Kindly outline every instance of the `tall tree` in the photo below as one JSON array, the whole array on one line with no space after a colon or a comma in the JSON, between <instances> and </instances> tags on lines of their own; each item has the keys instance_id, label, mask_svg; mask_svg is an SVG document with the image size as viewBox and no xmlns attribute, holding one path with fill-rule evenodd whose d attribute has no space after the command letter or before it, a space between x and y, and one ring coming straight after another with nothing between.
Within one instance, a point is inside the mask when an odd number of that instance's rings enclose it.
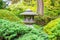
<instances>
[{"instance_id":1,"label":"tall tree","mask_svg":"<svg viewBox=\"0 0 60 40\"><path fill-rule=\"evenodd\" d=\"M42 16L44 15L44 10L43 12L44 8L44 5L43 0L37 0L37 13Z\"/></svg>"}]
</instances>

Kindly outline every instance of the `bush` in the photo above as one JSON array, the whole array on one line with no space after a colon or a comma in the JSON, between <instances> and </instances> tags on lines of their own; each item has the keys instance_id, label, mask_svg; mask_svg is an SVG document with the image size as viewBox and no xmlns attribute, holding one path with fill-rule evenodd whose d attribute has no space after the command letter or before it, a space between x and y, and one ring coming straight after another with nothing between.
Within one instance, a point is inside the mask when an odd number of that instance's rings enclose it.
<instances>
[{"instance_id":1,"label":"bush","mask_svg":"<svg viewBox=\"0 0 60 40\"><path fill-rule=\"evenodd\" d=\"M25 6L21 3L16 3L18 4L11 4L11 5L7 7L7 11L8 10L10 11L13 12L13 14L17 15L17 16L21 13L25 11L27 8L27 6Z\"/></svg>"},{"instance_id":2,"label":"bush","mask_svg":"<svg viewBox=\"0 0 60 40\"><path fill-rule=\"evenodd\" d=\"M49 23L44 27L44 31L48 34L50 39L52 40L54 40L52 39L57 40L57 36L60 36L60 18L58 18L54 20Z\"/></svg>"},{"instance_id":3,"label":"bush","mask_svg":"<svg viewBox=\"0 0 60 40\"><path fill-rule=\"evenodd\" d=\"M0 37L4 38L6 40L41 40L39 39L44 40L48 40L48 35L44 32L42 28L38 30L38 29L33 28L33 29L25 26L24 24L18 24L14 22L10 22L6 20L0 19Z\"/></svg>"},{"instance_id":4,"label":"bush","mask_svg":"<svg viewBox=\"0 0 60 40\"><path fill-rule=\"evenodd\" d=\"M23 3L25 2L20 3L22 2L19 2L15 4L10 4L12 5L8 6L7 10L8 10L12 12L14 12L12 13L18 16L19 16L19 14L25 11L30 8L32 11L36 12L36 8L37 10L35 3L34 1L34 3L32 2L34 5L29 6L25 4Z\"/></svg>"},{"instance_id":5,"label":"bush","mask_svg":"<svg viewBox=\"0 0 60 40\"><path fill-rule=\"evenodd\" d=\"M1 9L0 10L0 19L3 19L11 21L19 22L23 21L19 18L14 14L11 14L13 13L7 10Z\"/></svg>"},{"instance_id":6,"label":"bush","mask_svg":"<svg viewBox=\"0 0 60 40\"><path fill-rule=\"evenodd\" d=\"M60 2L59 4L60 1L59 0L55 1L57 0L54 0L53 1L51 0L46 1L48 0L44 1L44 5L45 3L44 8L44 18L46 18L46 20L44 21L49 22L48 20L50 19L50 21L59 17L60 17L60 11L59 13L60 9L59 6L60 8ZM47 19L47 17L48 17L48 18Z\"/></svg>"},{"instance_id":7,"label":"bush","mask_svg":"<svg viewBox=\"0 0 60 40\"><path fill-rule=\"evenodd\" d=\"M24 34L30 31L31 29L27 27L23 24L19 24L12 22L8 22L10 21L0 19L0 36L4 37L6 40L10 40L14 39L14 37L23 35Z\"/></svg>"},{"instance_id":8,"label":"bush","mask_svg":"<svg viewBox=\"0 0 60 40\"><path fill-rule=\"evenodd\" d=\"M48 40L48 35L43 31L41 30L43 29L36 30L38 29L33 29L27 34L26 34L21 37L20 36L18 40Z\"/></svg>"}]
</instances>

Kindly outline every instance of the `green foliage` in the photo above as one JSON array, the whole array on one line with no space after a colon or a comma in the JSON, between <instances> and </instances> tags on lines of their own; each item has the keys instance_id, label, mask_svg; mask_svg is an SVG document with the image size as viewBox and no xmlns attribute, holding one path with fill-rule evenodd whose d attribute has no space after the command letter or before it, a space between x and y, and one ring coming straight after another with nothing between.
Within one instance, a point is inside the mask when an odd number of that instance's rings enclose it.
<instances>
[{"instance_id":1,"label":"green foliage","mask_svg":"<svg viewBox=\"0 0 60 40\"><path fill-rule=\"evenodd\" d=\"M41 25L33 24L34 28L35 28L39 29L43 27Z\"/></svg>"},{"instance_id":2,"label":"green foliage","mask_svg":"<svg viewBox=\"0 0 60 40\"><path fill-rule=\"evenodd\" d=\"M19 16L19 14L25 11L25 10L30 8L32 11L36 12L37 7L36 2L37 1L33 2L35 1L33 0L31 2L32 5L28 5L28 4L24 2L26 1L21 2L23 3L19 2L15 4L11 4L7 9L8 10L12 12L14 12L12 13L18 16Z\"/></svg>"},{"instance_id":3,"label":"green foliage","mask_svg":"<svg viewBox=\"0 0 60 40\"><path fill-rule=\"evenodd\" d=\"M0 1L0 9L2 9L3 5L3 1L1 0Z\"/></svg>"},{"instance_id":4,"label":"green foliage","mask_svg":"<svg viewBox=\"0 0 60 40\"><path fill-rule=\"evenodd\" d=\"M0 0L0 9L4 9L6 5L5 1L4 3L3 0Z\"/></svg>"},{"instance_id":5,"label":"green foliage","mask_svg":"<svg viewBox=\"0 0 60 40\"><path fill-rule=\"evenodd\" d=\"M43 31L42 30L44 29L40 28L39 30L37 29L33 29L28 33L24 35L21 37L20 36L18 40L48 40L48 35Z\"/></svg>"},{"instance_id":6,"label":"green foliage","mask_svg":"<svg viewBox=\"0 0 60 40\"><path fill-rule=\"evenodd\" d=\"M6 20L0 19L0 37L4 38L6 40L48 40L48 35L44 32L42 28L38 29L40 30L33 28L34 29L27 27L25 26L27 25L22 24L18 24L14 22L10 22Z\"/></svg>"},{"instance_id":7,"label":"green foliage","mask_svg":"<svg viewBox=\"0 0 60 40\"><path fill-rule=\"evenodd\" d=\"M47 2L47 0L43 3L45 4L44 7L44 11L45 15L50 17L53 18L54 18L60 15L59 10L60 12L60 7L59 9L60 5L59 1L60 2L59 0L48 0Z\"/></svg>"},{"instance_id":8,"label":"green foliage","mask_svg":"<svg viewBox=\"0 0 60 40\"><path fill-rule=\"evenodd\" d=\"M44 27L44 31L48 34L50 39L53 40L53 39L56 40L58 39L56 39L58 35L59 37L60 35L60 18L56 18L58 19L52 21L49 23Z\"/></svg>"},{"instance_id":9,"label":"green foliage","mask_svg":"<svg viewBox=\"0 0 60 40\"><path fill-rule=\"evenodd\" d=\"M12 4L6 9L8 10L12 12L13 12L13 14L17 15L17 16L21 13L25 11L27 8L27 6L25 6L21 3L16 3L18 4Z\"/></svg>"},{"instance_id":10,"label":"green foliage","mask_svg":"<svg viewBox=\"0 0 60 40\"><path fill-rule=\"evenodd\" d=\"M4 20L0 19L0 36L4 37L6 40L8 39L9 40L15 39L14 38L16 35L17 37L29 32L29 31L32 29L27 27L23 24L19 24L12 22L11 22Z\"/></svg>"},{"instance_id":11,"label":"green foliage","mask_svg":"<svg viewBox=\"0 0 60 40\"><path fill-rule=\"evenodd\" d=\"M6 20L18 22L22 22L23 21L14 14L11 14L13 13L7 10L1 9L0 12L0 19L5 19Z\"/></svg>"},{"instance_id":12,"label":"green foliage","mask_svg":"<svg viewBox=\"0 0 60 40\"><path fill-rule=\"evenodd\" d=\"M30 33L26 34L22 37L21 37L17 40L48 40L47 36L46 38L47 35L43 35L41 32L39 36L38 33L36 35L34 31L34 33Z\"/></svg>"},{"instance_id":13,"label":"green foliage","mask_svg":"<svg viewBox=\"0 0 60 40\"><path fill-rule=\"evenodd\" d=\"M37 0L24 0L23 2L24 6L28 6L28 8L30 8L33 12L37 12Z\"/></svg>"},{"instance_id":14,"label":"green foliage","mask_svg":"<svg viewBox=\"0 0 60 40\"><path fill-rule=\"evenodd\" d=\"M44 14L43 17L40 16L40 17L37 17L37 20L40 21L41 23L44 21L45 24L44 25L46 24L52 20L57 18L60 17L60 0L44 0ZM44 20L42 21L42 20ZM42 21L42 22L41 22Z\"/></svg>"}]
</instances>

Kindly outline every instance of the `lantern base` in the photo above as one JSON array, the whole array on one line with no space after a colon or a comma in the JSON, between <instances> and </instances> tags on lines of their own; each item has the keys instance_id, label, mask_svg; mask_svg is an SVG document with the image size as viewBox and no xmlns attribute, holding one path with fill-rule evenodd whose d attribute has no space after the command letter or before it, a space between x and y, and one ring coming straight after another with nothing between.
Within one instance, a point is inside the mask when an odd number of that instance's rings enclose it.
<instances>
[{"instance_id":1,"label":"lantern base","mask_svg":"<svg viewBox=\"0 0 60 40\"><path fill-rule=\"evenodd\" d=\"M30 28L34 28L33 25L25 25Z\"/></svg>"},{"instance_id":2,"label":"lantern base","mask_svg":"<svg viewBox=\"0 0 60 40\"><path fill-rule=\"evenodd\" d=\"M34 24L36 22L34 21L24 21L25 24Z\"/></svg>"}]
</instances>

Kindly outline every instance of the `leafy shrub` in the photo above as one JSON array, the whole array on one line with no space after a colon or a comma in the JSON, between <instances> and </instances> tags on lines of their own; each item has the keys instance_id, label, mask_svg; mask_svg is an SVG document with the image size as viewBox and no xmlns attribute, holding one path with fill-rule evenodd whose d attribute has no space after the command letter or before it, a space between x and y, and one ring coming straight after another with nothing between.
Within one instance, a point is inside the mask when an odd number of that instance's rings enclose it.
<instances>
[{"instance_id":1,"label":"leafy shrub","mask_svg":"<svg viewBox=\"0 0 60 40\"><path fill-rule=\"evenodd\" d=\"M46 0L44 3L45 5L44 5L44 12L46 17L47 16L52 19L58 18L60 16L60 12L59 11L60 11L60 8L59 7L60 7L60 3L59 3L60 2L59 0L56 1L56 0L54 0L52 1L52 0L48 0L48 1ZM55 2L53 3L53 2ZM54 4L54 5L53 5Z\"/></svg>"},{"instance_id":2,"label":"leafy shrub","mask_svg":"<svg viewBox=\"0 0 60 40\"><path fill-rule=\"evenodd\" d=\"M32 5L30 6L23 3L25 2L20 3L22 2L15 3L17 4L12 4L6 9L8 10L12 12L14 12L12 13L18 16L19 16L19 14L25 11L25 10L30 8L32 11L36 12L37 6L36 8L36 4L35 6L36 2L32 1Z\"/></svg>"},{"instance_id":3,"label":"leafy shrub","mask_svg":"<svg viewBox=\"0 0 60 40\"><path fill-rule=\"evenodd\" d=\"M14 22L10 22L6 20L0 19L0 37L4 38L6 40L41 40L39 39L44 40L48 40L48 35L44 32L42 28L38 29L40 30L33 28L34 29L27 27L25 26L27 25L22 24L18 24Z\"/></svg>"},{"instance_id":4,"label":"leafy shrub","mask_svg":"<svg viewBox=\"0 0 60 40\"><path fill-rule=\"evenodd\" d=\"M10 40L16 36L19 36L20 34L20 36L30 31L31 29L27 27L26 28L24 24L19 24L12 22L11 22L4 20L0 19L0 36L4 37L6 40L8 40L6 39Z\"/></svg>"},{"instance_id":5,"label":"leafy shrub","mask_svg":"<svg viewBox=\"0 0 60 40\"><path fill-rule=\"evenodd\" d=\"M20 22L23 21L14 14L11 14L13 13L7 10L1 9L0 12L0 19L5 19L11 21Z\"/></svg>"},{"instance_id":6,"label":"leafy shrub","mask_svg":"<svg viewBox=\"0 0 60 40\"><path fill-rule=\"evenodd\" d=\"M43 30L42 32L42 28L38 30L36 29L32 29L29 33L24 35L17 40L48 40L48 36Z\"/></svg>"},{"instance_id":7,"label":"leafy shrub","mask_svg":"<svg viewBox=\"0 0 60 40\"><path fill-rule=\"evenodd\" d=\"M44 31L48 34L50 39L52 40L54 40L52 39L57 40L57 36L60 36L60 18L56 18L58 19L52 21L49 23L44 27Z\"/></svg>"},{"instance_id":8,"label":"leafy shrub","mask_svg":"<svg viewBox=\"0 0 60 40\"><path fill-rule=\"evenodd\" d=\"M27 6L25 6L21 3L20 2L16 4L11 4L8 8L7 6L7 10L8 10L12 12L13 12L13 14L17 15L17 16L21 13L25 11L27 8Z\"/></svg>"}]
</instances>

